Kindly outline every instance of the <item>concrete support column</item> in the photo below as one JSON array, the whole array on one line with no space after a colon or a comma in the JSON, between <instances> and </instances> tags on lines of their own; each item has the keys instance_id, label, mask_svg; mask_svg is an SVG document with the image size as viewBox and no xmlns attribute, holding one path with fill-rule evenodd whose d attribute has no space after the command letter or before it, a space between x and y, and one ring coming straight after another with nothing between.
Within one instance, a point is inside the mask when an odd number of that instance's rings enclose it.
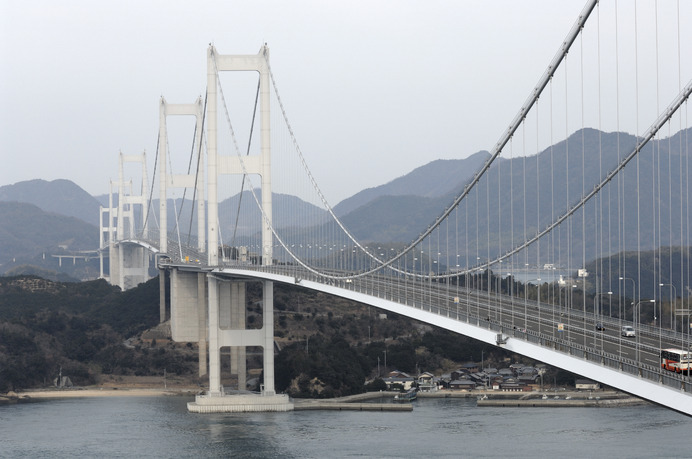
<instances>
[{"instance_id":1,"label":"concrete support column","mask_svg":"<svg viewBox=\"0 0 692 459\"><path fill-rule=\"evenodd\" d=\"M149 273L150 259L147 249L131 244L120 243L118 247L118 256L120 287L124 290L134 287L149 280Z\"/></svg>"},{"instance_id":2,"label":"concrete support column","mask_svg":"<svg viewBox=\"0 0 692 459\"><path fill-rule=\"evenodd\" d=\"M160 299L159 303L160 313L160 323L165 322L166 318L166 291L165 287L166 281L166 270L162 269L159 269L159 291Z\"/></svg>"},{"instance_id":3,"label":"concrete support column","mask_svg":"<svg viewBox=\"0 0 692 459\"><path fill-rule=\"evenodd\" d=\"M241 281L219 282L219 327L222 333L226 334L242 339L245 323L246 283ZM244 390L246 387L247 376L246 359L246 347L234 345L230 347L230 373L237 376L239 390Z\"/></svg>"},{"instance_id":4,"label":"concrete support column","mask_svg":"<svg viewBox=\"0 0 692 459\"><path fill-rule=\"evenodd\" d=\"M246 282L233 282L231 285L231 329L238 330L246 330L246 325L245 321L246 287ZM231 373L237 375L239 390L245 390L247 386L247 372L246 347L242 346L233 346L231 349Z\"/></svg>"},{"instance_id":5,"label":"concrete support column","mask_svg":"<svg viewBox=\"0 0 692 459\"><path fill-rule=\"evenodd\" d=\"M177 342L197 342L200 340L199 331L199 310L198 306L200 293L198 286L198 273L186 271L181 271L177 269L172 269L170 273L171 294L170 303L171 333L173 340Z\"/></svg>"},{"instance_id":6,"label":"concrete support column","mask_svg":"<svg viewBox=\"0 0 692 459\"><path fill-rule=\"evenodd\" d=\"M198 273L198 287L197 302L198 310L199 332L198 348L199 372L200 377L207 374L207 306L206 283L206 275L203 273Z\"/></svg>"},{"instance_id":7,"label":"concrete support column","mask_svg":"<svg viewBox=\"0 0 692 459\"><path fill-rule=\"evenodd\" d=\"M264 376L264 395L275 395L274 374L274 344L273 285L273 281L264 281L263 286L263 320L264 342L263 362Z\"/></svg>"},{"instance_id":8,"label":"concrete support column","mask_svg":"<svg viewBox=\"0 0 692 459\"><path fill-rule=\"evenodd\" d=\"M149 272L151 258L148 250L144 248L140 248L141 258L141 271L142 283L146 282L150 279Z\"/></svg>"},{"instance_id":9,"label":"concrete support column","mask_svg":"<svg viewBox=\"0 0 692 459\"><path fill-rule=\"evenodd\" d=\"M219 302L218 281L212 276L208 276L208 301L209 347L209 395L213 396L217 396L221 395L220 360L219 325Z\"/></svg>"},{"instance_id":10,"label":"concrete support column","mask_svg":"<svg viewBox=\"0 0 692 459\"><path fill-rule=\"evenodd\" d=\"M123 291L126 289L125 282L125 268L124 249L122 245L118 247L117 254L118 264L119 268L118 273L118 277L116 278L117 284Z\"/></svg>"},{"instance_id":11,"label":"concrete support column","mask_svg":"<svg viewBox=\"0 0 692 459\"><path fill-rule=\"evenodd\" d=\"M120 260L121 260L119 247L112 244L109 247L109 279L111 284L120 286L122 290L122 286L120 282L120 271L121 273L120 264Z\"/></svg>"}]
</instances>

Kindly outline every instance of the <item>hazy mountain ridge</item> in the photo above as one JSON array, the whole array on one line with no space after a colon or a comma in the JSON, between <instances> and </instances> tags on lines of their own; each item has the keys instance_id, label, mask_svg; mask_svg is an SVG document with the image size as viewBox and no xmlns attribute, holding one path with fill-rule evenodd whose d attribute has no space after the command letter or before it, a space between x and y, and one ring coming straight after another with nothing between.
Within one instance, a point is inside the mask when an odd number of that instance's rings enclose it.
<instances>
[{"instance_id":1,"label":"hazy mountain ridge","mask_svg":"<svg viewBox=\"0 0 692 459\"><path fill-rule=\"evenodd\" d=\"M78 218L92 225L98 225L100 202L70 180L61 179L50 181L36 179L3 186L0 186L0 201L8 202L12 201L32 204L45 211Z\"/></svg>"},{"instance_id":2,"label":"hazy mountain ridge","mask_svg":"<svg viewBox=\"0 0 692 459\"><path fill-rule=\"evenodd\" d=\"M92 250L98 248L98 228L77 218L44 211L32 204L16 202L0 202L0 272L11 270L21 264L49 265L57 267L58 263L51 255L58 254L72 253L82 250Z\"/></svg>"},{"instance_id":3,"label":"hazy mountain ridge","mask_svg":"<svg viewBox=\"0 0 692 459\"><path fill-rule=\"evenodd\" d=\"M334 207L335 214L340 217L345 215L384 196L415 196L429 198L437 198L452 193L456 193L473 175L484 163L490 155L487 151L480 151L464 159L442 160L435 160L417 168L405 175L380 186L366 189L357 193L351 197L343 200Z\"/></svg>"},{"instance_id":4,"label":"hazy mountain ridge","mask_svg":"<svg viewBox=\"0 0 692 459\"><path fill-rule=\"evenodd\" d=\"M605 177L636 146L636 138L630 134L601 132L589 128L573 133L569 138L543 150L537 155L510 159L494 163L484 178L476 185L484 192L462 203L459 208L459 241L471 241L468 251L475 260L477 250L492 257L517 245L525 233L530 236L560 216ZM638 226L643 250L650 249L657 245L681 245L682 241L673 232L671 241L667 231L663 234L655 232L653 221L657 218L679 229L681 203L683 212L692 212L692 203L681 202L686 191L679 186L689 181L686 168L678 165L685 160L686 151L692 151L692 134L680 132L671 137L652 141L644 147L636 160L630 161L622 172L620 181L614 180L602 190L600 197L589 201L583 210L573 216L571 229L560 232L552 249L548 243L541 246L541 259L566 264L569 256L581 263L584 252L587 261L597 256L596 249L597 241L615 252L637 246L637 231L627 231L624 240L618 241L618 224L630 229ZM356 237L367 242L409 242L429 225L454 199L463 189L464 183L460 183L455 190L442 197L431 197L424 203L414 196L382 197L345 215L343 219ZM654 194L645 190L658 190L662 205L657 207L653 200ZM597 226L594 216L601 213L604 217ZM637 213L637 180L641 197ZM661 166L660 174L656 177L654 165ZM387 240L380 239L389 235L398 237ZM586 251L582 251L582 239L586 244ZM397 226L400 231L392 231L390 226ZM622 187L619 195L616 186ZM671 188L667 183L669 175Z\"/></svg>"},{"instance_id":5,"label":"hazy mountain ridge","mask_svg":"<svg viewBox=\"0 0 692 459\"><path fill-rule=\"evenodd\" d=\"M545 149L537 155L496 161L478 186L487 191L461 204L458 217L478 221L479 225L458 222L459 240L479 241L477 232L483 235L480 248L464 245L475 261L476 251L493 256L517 244L526 229L527 234L535 233L563 213L568 206L573 204L635 147L636 137L625 133L607 133L588 128L575 132L567 139ZM653 221L657 218L675 228L680 228L680 212L692 212L682 200L685 192L679 185L688 182L685 152L692 151L692 134L682 131L669 138L653 140L643 149L636 161L630 162L622 173L620 194L605 188L601 195L587 204L582 223L581 214L577 214L578 224L556 236L552 249L546 244L541 245L541 258L555 263L562 256L562 264L574 254L581 264L582 252L588 261L599 255L595 249L597 242L614 251L630 250L637 237L636 231L626 233L626 239L617 246L618 224L631 228L639 224L643 251L657 245L681 245L684 241L654 231ZM423 231L454 199L490 155L486 152L479 152L464 160L437 160L379 187L364 190L334 207L346 226L361 242L408 243ZM294 196L274 194L273 222L280 234L315 234L314 226L328 228L333 225L326 212ZM14 197L29 200L45 200L46 189L57 187L63 191L54 193L48 201L57 209L70 209L87 193L68 181L49 182L34 180L0 188L2 198ZM168 231L174 231L175 214L180 214L180 233L196 232L196 216L191 215L193 205L188 199L182 207L180 199L169 200ZM31 230L25 234L0 228L0 241L7 246L0 255L5 260L5 253L37 252L31 246L44 246L42 241L26 242ZM219 215L224 235L233 234L240 194L220 202ZM262 218L249 191L243 191L240 214L249 221L258 222ZM662 206L654 212L653 193L642 193L638 223L636 199L618 202L618 196L635 196L638 178L641 190L660 190ZM239 225L237 235L243 237L257 234L259 224ZM90 198L94 206L87 210L98 221L98 200ZM600 212L612 215L597 226L594 216ZM98 245L98 230L94 229L89 238L94 241L91 250ZM662 166L658 177L652 173L654 164ZM302 221L303 215L313 215L314 221ZM670 176L671 187L660 185ZM31 188L37 188L36 196L32 196ZM11 218L2 213L4 222ZM615 190L615 179L611 184L611 190ZM333 234L328 230L316 234ZM586 250L582 250L582 239L586 244ZM18 250L7 250L13 244ZM150 208L158 209L158 201ZM636 176L637 164L641 172Z\"/></svg>"}]
</instances>

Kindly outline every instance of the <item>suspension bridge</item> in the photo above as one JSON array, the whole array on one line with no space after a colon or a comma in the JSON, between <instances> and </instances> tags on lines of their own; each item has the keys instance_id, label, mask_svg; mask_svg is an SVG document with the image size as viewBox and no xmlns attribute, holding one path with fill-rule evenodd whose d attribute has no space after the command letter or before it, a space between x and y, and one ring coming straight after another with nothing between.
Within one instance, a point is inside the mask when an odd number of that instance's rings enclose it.
<instances>
[{"instance_id":1,"label":"suspension bridge","mask_svg":"<svg viewBox=\"0 0 692 459\"><path fill-rule=\"evenodd\" d=\"M172 104L161 98L155 172L149 182L146 155L121 155L118 181L112 182L109 206L101 209L101 254L108 254L109 267L100 274L126 290L159 273L162 322L170 316L173 340L199 343L200 375L209 374L209 391L188 405L192 412L292 410L291 401L274 388L274 282L285 283L354 300L440 327L570 371L688 415L692 415L689 368L692 261L690 179L690 145L689 97L692 90L692 51L680 18L692 13L686 4L637 5L592 0L587 3L534 88L508 125L498 126L499 138L481 167L459 185L453 198L426 201L423 208L407 208L407 231L367 233L370 225L388 229L387 212L341 213L326 200L308 166L280 95L266 44L253 55L223 55L211 44L207 51L206 94L192 103ZM247 347L262 348L264 381L260 394L228 394L221 383L221 349L230 349L232 374L237 375L239 388L245 388ZM233 110L231 73L248 72L258 75L254 101L242 114ZM246 283L262 282L262 326L246 322ZM176 145L168 128L172 116L185 116L194 121L187 146ZM134 162L140 182L124 178ZM661 361L663 349L680 350L676 357ZM421 210L437 212L435 219L420 221Z\"/></svg>"}]
</instances>

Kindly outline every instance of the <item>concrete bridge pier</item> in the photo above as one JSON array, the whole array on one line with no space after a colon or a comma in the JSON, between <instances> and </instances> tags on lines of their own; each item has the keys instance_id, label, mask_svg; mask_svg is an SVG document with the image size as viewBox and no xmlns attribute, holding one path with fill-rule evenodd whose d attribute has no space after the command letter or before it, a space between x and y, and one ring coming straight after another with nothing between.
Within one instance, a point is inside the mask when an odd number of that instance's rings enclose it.
<instances>
[{"instance_id":1,"label":"concrete bridge pier","mask_svg":"<svg viewBox=\"0 0 692 459\"><path fill-rule=\"evenodd\" d=\"M198 375L201 377L208 374L207 359L207 343L208 339L207 332L207 319L208 313L207 309L208 299L206 289L206 274L201 272L197 274L198 285L197 290L198 330L199 330L198 343L198 354L199 368Z\"/></svg>"},{"instance_id":2,"label":"concrete bridge pier","mask_svg":"<svg viewBox=\"0 0 692 459\"><path fill-rule=\"evenodd\" d=\"M199 347L199 376L207 375L207 311L206 274L202 272L184 271L175 268L170 270L170 297L171 331L172 339L177 342L197 342ZM160 288L165 288L165 278L160 284ZM165 316L165 303L160 305Z\"/></svg>"},{"instance_id":3,"label":"concrete bridge pier","mask_svg":"<svg viewBox=\"0 0 692 459\"><path fill-rule=\"evenodd\" d=\"M165 322L167 318L166 311L166 270L159 268L159 303L160 323Z\"/></svg>"},{"instance_id":4,"label":"concrete bridge pier","mask_svg":"<svg viewBox=\"0 0 692 459\"><path fill-rule=\"evenodd\" d=\"M139 284L147 281L152 277L149 275L150 263L150 255L148 249L134 244L127 244L122 243L115 245L111 245L109 250L110 274L109 275L111 283L119 286L122 291L135 287Z\"/></svg>"},{"instance_id":5,"label":"concrete bridge pier","mask_svg":"<svg viewBox=\"0 0 692 459\"><path fill-rule=\"evenodd\" d=\"M246 330L246 282L239 281L221 283L219 287L221 306L219 311L221 328L225 330ZM247 387L247 375L246 346L230 346L230 362L231 374L237 376L237 390L244 391Z\"/></svg>"},{"instance_id":6,"label":"concrete bridge pier","mask_svg":"<svg viewBox=\"0 0 692 459\"><path fill-rule=\"evenodd\" d=\"M121 260L120 253L120 248L114 244L110 244L108 249L109 251L108 261L109 265L109 283L112 285L118 285L122 291L123 287L120 283L121 276L120 275L120 264Z\"/></svg>"},{"instance_id":7,"label":"concrete bridge pier","mask_svg":"<svg viewBox=\"0 0 692 459\"><path fill-rule=\"evenodd\" d=\"M188 403L188 410L192 412L208 413L215 412L289 411L293 409L293 405L286 394L275 394L274 377L273 281L263 281L263 325L261 329L245 329L245 302L246 282L222 279L212 273L207 276L209 305L208 314L209 346L209 390L207 394L197 396L195 402ZM264 383L261 393L248 393L244 391L231 395L227 395L221 383L221 348L226 347L232 348L231 357L232 372L238 372L239 388L244 389L246 379L245 350L247 346L263 347L263 357Z\"/></svg>"},{"instance_id":8,"label":"concrete bridge pier","mask_svg":"<svg viewBox=\"0 0 692 459\"><path fill-rule=\"evenodd\" d=\"M198 272L185 271L174 268L170 272L170 297L171 331L172 339L177 342L197 342L202 338L206 338L206 334L204 330L200 328L199 317L199 303L205 301L205 291L198 288Z\"/></svg>"}]
</instances>

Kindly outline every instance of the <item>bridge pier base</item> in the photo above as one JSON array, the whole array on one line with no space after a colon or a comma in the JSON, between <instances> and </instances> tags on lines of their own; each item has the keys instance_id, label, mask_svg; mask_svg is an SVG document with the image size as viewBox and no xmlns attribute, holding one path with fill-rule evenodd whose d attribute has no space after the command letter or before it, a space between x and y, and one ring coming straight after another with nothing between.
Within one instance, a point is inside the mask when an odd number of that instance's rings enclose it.
<instances>
[{"instance_id":1,"label":"bridge pier base","mask_svg":"<svg viewBox=\"0 0 692 459\"><path fill-rule=\"evenodd\" d=\"M214 413L237 412L285 412L294 410L294 405L286 394L239 394L229 395L221 393L217 395L197 395L194 402L187 403L188 411L196 413Z\"/></svg>"}]
</instances>

